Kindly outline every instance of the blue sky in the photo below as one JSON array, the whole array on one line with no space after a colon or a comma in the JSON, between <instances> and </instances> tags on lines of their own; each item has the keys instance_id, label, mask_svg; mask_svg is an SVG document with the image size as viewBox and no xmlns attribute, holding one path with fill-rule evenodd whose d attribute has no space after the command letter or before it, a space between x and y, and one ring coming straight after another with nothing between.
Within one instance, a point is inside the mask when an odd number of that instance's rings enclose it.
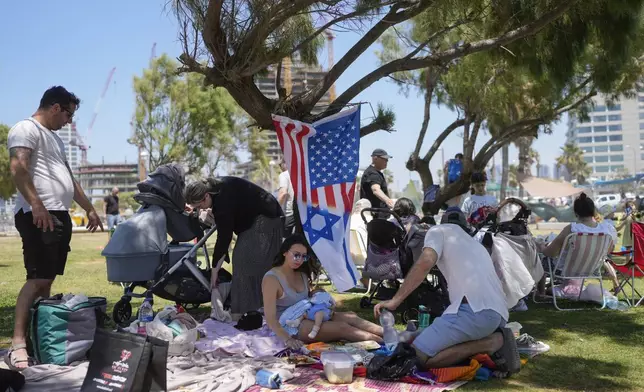
<instances>
[{"instance_id":1,"label":"blue sky","mask_svg":"<svg viewBox=\"0 0 644 392\"><path fill-rule=\"evenodd\" d=\"M180 53L176 26L173 16L163 9L167 0L133 1L118 0L97 2L70 0L63 3L31 0L4 3L0 28L1 45L0 62L0 85L4 91L0 98L0 122L11 125L33 113L44 90L53 85L62 85L77 94L84 101L77 115L78 128L91 147L87 156L91 162L119 162L136 160L136 149L125 141L131 133L130 122L134 108L133 75L139 75L147 67L152 47L156 43L156 54L166 53L176 58ZM418 179L415 173L410 175L403 165L414 146L423 115L423 100L413 92L409 97L398 94L398 88L392 83L382 80L358 96L356 101L369 102L375 107L379 101L395 110L397 120L395 126L397 132L390 134L382 132L361 138L361 166L368 166L370 152L375 148L385 148L394 158L389 163L395 177L395 188L401 189L410 178ZM336 83L338 95L367 72L377 66L376 47L371 47L359 58ZM565 122L556 125L554 135L540 137L535 144L544 164L552 165L564 141ZM424 153L440 131L455 119L456 115L445 108L432 107L432 120L423 149ZM117 67L113 80L103 101L91 134L87 137L86 132L100 94L112 67ZM342 33L335 39L335 57L336 61L353 46L359 36L352 33ZM445 158L451 157L462 149L462 140L454 133L443 143ZM432 162L432 171L436 171L440 165L440 151ZM372 115L369 107L365 105L361 108L363 120ZM327 67L326 52L321 55L321 65ZM510 160L516 160L516 151L512 147ZM481 135L478 146L487 138ZM500 164L500 153L496 160Z\"/></svg>"}]
</instances>

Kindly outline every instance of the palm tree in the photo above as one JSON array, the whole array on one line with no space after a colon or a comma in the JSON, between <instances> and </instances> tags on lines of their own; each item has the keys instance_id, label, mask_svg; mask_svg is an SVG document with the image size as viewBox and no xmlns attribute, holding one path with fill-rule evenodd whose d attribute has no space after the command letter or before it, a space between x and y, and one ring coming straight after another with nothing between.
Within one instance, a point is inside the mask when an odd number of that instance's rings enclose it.
<instances>
[{"instance_id":1,"label":"palm tree","mask_svg":"<svg viewBox=\"0 0 644 392\"><path fill-rule=\"evenodd\" d=\"M586 182L586 178L591 174L592 170L584 159L583 152L578 146L572 143L566 143L561 149L561 155L556 160L556 165L566 167L567 170L571 177L575 178L579 184L583 184Z\"/></svg>"},{"instance_id":2,"label":"palm tree","mask_svg":"<svg viewBox=\"0 0 644 392\"><path fill-rule=\"evenodd\" d=\"M532 164L536 163L536 167L537 177L541 176L540 175L540 166L541 168L540 161L540 157L539 152L532 148L530 148L529 154L529 158Z\"/></svg>"},{"instance_id":3,"label":"palm tree","mask_svg":"<svg viewBox=\"0 0 644 392\"><path fill-rule=\"evenodd\" d=\"M508 186L512 188L516 188L519 187L519 178L518 180L519 174L519 169L518 165L508 165Z\"/></svg>"}]
</instances>

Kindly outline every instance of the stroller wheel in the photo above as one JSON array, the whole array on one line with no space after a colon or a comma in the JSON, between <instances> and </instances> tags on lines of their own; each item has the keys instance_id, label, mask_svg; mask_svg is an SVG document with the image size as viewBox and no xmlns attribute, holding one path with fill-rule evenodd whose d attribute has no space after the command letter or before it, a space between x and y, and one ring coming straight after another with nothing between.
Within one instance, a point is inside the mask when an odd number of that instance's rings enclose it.
<instances>
[{"instance_id":1,"label":"stroller wheel","mask_svg":"<svg viewBox=\"0 0 644 392\"><path fill-rule=\"evenodd\" d=\"M113 309L113 313L112 314L114 322L119 325L123 326L128 324L132 316L132 306L128 300L120 299L115 305Z\"/></svg>"},{"instance_id":2,"label":"stroller wheel","mask_svg":"<svg viewBox=\"0 0 644 392\"><path fill-rule=\"evenodd\" d=\"M369 297L365 296L363 297L362 297L359 304L360 308L365 309L371 307L372 305Z\"/></svg>"},{"instance_id":3,"label":"stroller wheel","mask_svg":"<svg viewBox=\"0 0 644 392\"><path fill-rule=\"evenodd\" d=\"M419 313L417 309L412 308L408 308L400 312L401 317L403 324L407 324L410 320L418 320Z\"/></svg>"}]
</instances>

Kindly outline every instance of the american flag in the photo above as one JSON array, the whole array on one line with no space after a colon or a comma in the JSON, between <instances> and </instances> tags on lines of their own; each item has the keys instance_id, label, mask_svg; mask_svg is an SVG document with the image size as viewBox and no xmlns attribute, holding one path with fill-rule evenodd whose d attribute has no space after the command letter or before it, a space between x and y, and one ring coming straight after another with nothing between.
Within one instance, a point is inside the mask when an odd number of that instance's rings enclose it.
<instances>
[{"instance_id":1,"label":"american flag","mask_svg":"<svg viewBox=\"0 0 644 392\"><path fill-rule=\"evenodd\" d=\"M356 179L359 161L359 142L360 110L357 106L332 116L327 117L313 124L307 124L281 116L272 116L279 141L289 172L304 231L311 246L337 290L341 292L356 287L358 274L349 250L349 220L353 205Z\"/></svg>"}]
</instances>

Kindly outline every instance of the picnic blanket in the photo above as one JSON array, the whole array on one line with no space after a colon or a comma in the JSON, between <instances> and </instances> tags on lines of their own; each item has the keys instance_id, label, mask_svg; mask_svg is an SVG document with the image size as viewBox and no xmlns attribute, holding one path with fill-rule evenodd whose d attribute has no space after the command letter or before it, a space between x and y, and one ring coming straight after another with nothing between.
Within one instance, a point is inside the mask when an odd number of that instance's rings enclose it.
<instances>
[{"instance_id":1,"label":"picnic blanket","mask_svg":"<svg viewBox=\"0 0 644 392\"><path fill-rule=\"evenodd\" d=\"M335 392L339 391L352 392L437 392L454 390L468 382L466 381L457 381L449 383L429 385L413 384L397 382L389 382L373 380L362 377L354 377L353 383L342 385L331 384L327 382L322 371L311 368L297 368L294 378L283 384L280 390L284 391L299 392ZM272 390L255 385L249 388L247 392L267 392Z\"/></svg>"},{"instance_id":2,"label":"picnic blanket","mask_svg":"<svg viewBox=\"0 0 644 392\"><path fill-rule=\"evenodd\" d=\"M167 369L168 391L193 392L209 391L218 392L243 392L255 384L255 373L261 369L267 369L280 373L283 380L290 380L293 376L294 366L272 356L257 358L248 358L240 355L230 356L223 353L195 353L186 357L172 357L168 359ZM21 391L32 392L40 391L55 392L79 392L87 372L88 361L75 366L39 365L33 366L23 371L26 383Z\"/></svg>"},{"instance_id":3,"label":"picnic blanket","mask_svg":"<svg viewBox=\"0 0 644 392\"><path fill-rule=\"evenodd\" d=\"M242 354L248 357L261 357L271 355L275 355L286 348L283 342L273 334L265 323L260 329L249 331L245 331L239 330L234 327L235 323L225 323L211 319L207 319L199 328L206 336L195 343L196 350L203 352L220 351L230 354Z\"/></svg>"}]
</instances>

